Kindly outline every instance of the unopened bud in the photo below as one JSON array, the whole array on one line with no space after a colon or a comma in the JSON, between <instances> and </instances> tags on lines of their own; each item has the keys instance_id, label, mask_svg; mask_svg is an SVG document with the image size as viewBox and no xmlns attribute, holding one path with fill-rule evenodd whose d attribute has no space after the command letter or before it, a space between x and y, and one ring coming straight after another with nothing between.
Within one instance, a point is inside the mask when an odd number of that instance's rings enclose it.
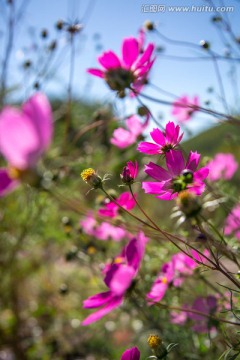
<instances>
[{"instance_id":1,"label":"unopened bud","mask_svg":"<svg viewBox=\"0 0 240 360\"><path fill-rule=\"evenodd\" d=\"M164 344L163 343L162 339L157 335L150 335L147 341L149 346L151 349L153 353L157 358L158 360L163 359L165 358L168 353L168 352Z\"/></svg>"},{"instance_id":2,"label":"unopened bud","mask_svg":"<svg viewBox=\"0 0 240 360\"><path fill-rule=\"evenodd\" d=\"M177 204L180 210L188 217L192 217L197 215L201 210L201 206L198 199L195 194L187 190L184 190L179 193L177 200Z\"/></svg>"},{"instance_id":3,"label":"unopened bud","mask_svg":"<svg viewBox=\"0 0 240 360\"><path fill-rule=\"evenodd\" d=\"M102 181L101 177L97 175L94 169L90 168L89 168L82 171L81 176L83 180L84 181L90 185L93 186L94 189L101 188L102 188Z\"/></svg>"},{"instance_id":4,"label":"unopened bud","mask_svg":"<svg viewBox=\"0 0 240 360\"><path fill-rule=\"evenodd\" d=\"M149 31L151 31L155 30L155 24L151 21L147 20L144 24L144 28Z\"/></svg>"},{"instance_id":5,"label":"unopened bud","mask_svg":"<svg viewBox=\"0 0 240 360\"><path fill-rule=\"evenodd\" d=\"M200 45L203 49L208 50L210 49L210 43L204 40L201 40L200 43Z\"/></svg>"}]
</instances>

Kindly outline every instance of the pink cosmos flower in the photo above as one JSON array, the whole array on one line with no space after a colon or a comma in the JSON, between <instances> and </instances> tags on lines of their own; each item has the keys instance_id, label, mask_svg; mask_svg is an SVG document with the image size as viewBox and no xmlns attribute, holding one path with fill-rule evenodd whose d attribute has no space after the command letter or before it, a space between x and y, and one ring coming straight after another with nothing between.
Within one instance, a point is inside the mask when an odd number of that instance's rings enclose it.
<instances>
[{"instance_id":1,"label":"pink cosmos flower","mask_svg":"<svg viewBox=\"0 0 240 360\"><path fill-rule=\"evenodd\" d=\"M41 93L37 93L28 100L22 107L22 112L12 107L5 107L0 115L0 151L8 163L8 168L0 168L0 197L8 193L18 186L20 181L24 181L29 182L34 173L33 171L39 159L51 143L53 130L53 123L51 109L49 102L45 95Z\"/></svg>"},{"instance_id":2,"label":"pink cosmos flower","mask_svg":"<svg viewBox=\"0 0 240 360\"><path fill-rule=\"evenodd\" d=\"M126 125L127 129L121 128L121 127L114 130L112 138L110 140L111 143L119 148L125 148L135 143L137 139L143 132L147 127L149 123L149 114L146 118L145 122L142 124L138 117L134 115L133 115L126 120Z\"/></svg>"},{"instance_id":3,"label":"pink cosmos flower","mask_svg":"<svg viewBox=\"0 0 240 360\"><path fill-rule=\"evenodd\" d=\"M182 152L178 150L171 150L166 153L166 160L167 170L156 164L151 162L145 166L145 172L158 182L143 182L142 187L146 193L153 194L158 194L156 197L163 200L171 200L177 197L178 193L187 189L197 195L201 195L205 188L205 185L203 181L207 176L209 171L207 167L203 167L198 170L197 169L200 159L200 154L191 151L186 162L185 161Z\"/></svg>"},{"instance_id":4,"label":"pink cosmos flower","mask_svg":"<svg viewBox=\"0 0 240 360\"><path fill-rule=\"evenodd\" d=\"M136 160L135 162L129 161L125 167L120 175L121 178L123 183L126 184L132 184L136 178L138 173L138 164Z\"/></svg>"},{"instance_id":5,"label":"pink cosmos flower","mask_svg":"<svg viewBox=\"0 0 240 360\"><path fill-rule=\"evenodd\" d=\"M92 236L100 240L106 241L111 239L117 242L122 240L124 238L129 238L130 234L123 227L115 226L111 224L106 222L102 222L100 225L94 217L92 213L88 213L88 215L80 221L81 228L85 234Z\"/></svg>"},{"instance_id":6,"label":"pink cosmos flower","mask_svg":"<svg viewBox=\"0 0 240 360\"><path fill-rule=\"evenodd\" d=\"M130 210L134 208L136 204L135 201L132 196L131 193L127 192L123 192L116 200L116 202L127 210ZM111 201L110 201L103 206L105 207L100 208L98 212L99 214L100 215L112 218L116 217L118 215L119 207L118 205Z\"/></svg>"},{"instance_id":7,"label":"pink cosmos flower","mask_svg":"<svg viewBox=\"0 0 240 360\"><path fill-rule=\"evenodd\" d=\"M122 354L121 359L122 360L140 360L140 352L138 348L137 347L133 347L133 348L125 350L126 351Z\"/></svg>"},{"instance_id":8,"label":"pink cosmos flower","mask_svg":"<svg viewBox=\"0 0 240 360\"><path fill-rule=\"evenodd\" d=\"M192 100L187 96L182 96L175 101L173 102L173 106L171 114L175 116L178 122L185 122L191 119L192 115L197 111L198 111L198 108L200 105L198 96L194 96Z\"/></svg>"},{"instance_id":9,"label":"pink cosmos flower","mask_svg":"<svg viewBox=\"0 0 240 360\"><path fill-rule=\"evenodd\" d=\"M225 221L224 232L225 235L229 235L234 234L236 238L240 240L240 203L233 208L228 216Z\"/></svg>"},{"instance_id":10,"label":"pink cosmos flower","mask_svg":"<svg viewBox=\"0 0 240 360\"><path fill-rule=\"evenodd\" d=\"M186 277L192 275L197 266L198 266L197 261L202 262L202 263L206 262L205 260L200 258L199 254L196 251L192 250L191 253L194 259L180 252L172 256L171 260L163 265L160 273L154 283L150 291L147 295L147 298L150 305L154 303L162 300L170 284L176 287L180 287L184 281ZM203 251L205 256L209 255L209 252L206 250Z\"/></svg>"},{"instance_id":11,"label":"pink cosmos flower","mask_svg":"<svg viewBox=\"0 0 240 360\"><path fill-rule=\"evenodd\" d=\"M183 134L184 133L180 134L180 129L179 125L175 126L176 125L172 122L168 122L166 126L165 132L162 131L158 129L153 129L153 130L150 134L155 144L150 142L141 142L138 146L137 150L143 153L150 155L163 154L170 150L175 148L180 142L182 140Z\"/></svg>"},{"instance_id":12,"label":"pink cosmos flower","mask_svg":"<svg viewBox=\"0 0 240 360\"><path fill-rule=\"evenodd\" d=\"M235 159L232 153L218 153L207 165L209 169L209 180L211 181L215 181L223 179L227 180L231 179L238 168L238 164Z\"/></svg>"},{"instance_id":13,"label":"pink cosmos flower","mask_svg":"<svg viewBox=\"0 0 240 360\"><path fill-rule=\"evenodd\" d=\"M141 231L136 237L131 239L127 245L123 249L119 256L116 257L111 264L106 264L104 271L105 276L104 281L109 289L107 292L100 293L90 297L84 301L83 306L85 308L92 309L101 308L94 313L88 316L82 323L82 325L88 325L98 320L122 304L126 292L130 287L134 278L135 278L138 272L145 250L146 243L148 240Z\"/></svg>"},{"instance_id":14,"label":"pink cosmos flower","mask_svg":"<svg viewBox=\"0 0 240 360\"><path fill-rule=\"evenodd\" d=\"M131 37L123 39L122 48L122 58L120 58L112 51L105 52L100 56L98 57L98 61L103 68L104 69L89 68L87 72L95 76L105 79L106 82L111 89L121 93L126 89L133 88L137 92L139 92L146 82L150 70L155 59L151 57L154 50L154 46L151 42L140 55L141 39L140 42L135 38Z\"/></svg>"}]
</instances>

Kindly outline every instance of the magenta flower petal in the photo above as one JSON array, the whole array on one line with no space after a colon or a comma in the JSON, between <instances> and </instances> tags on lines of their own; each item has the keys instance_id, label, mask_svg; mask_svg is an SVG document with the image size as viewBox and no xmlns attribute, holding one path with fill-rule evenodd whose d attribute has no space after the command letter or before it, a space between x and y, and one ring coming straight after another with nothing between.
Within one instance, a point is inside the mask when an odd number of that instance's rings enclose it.
<instances>
[{"instance_id":1,"label":"magenta flower petal","mask_svg":"<svg viewBox=\"0 0 240 360\"><path fill-rule=\"evenodd\" d=\"M102 78L104 78L104 71L100 70L101 69L90 68L86 70L88 71L87 72L95 76Z\"/></svg>"},{"instance_id":2,"label":"magenta flower petal","mask_svg":"<svg viewBox=\"0 0 240 360\"><path fill-rule=\"evenodd\" d=\"M149 61L153 52L155 47L154 44L150 43L147 47L145 51L143 52L142 56L138 59L134 65L135 70L136 69L140 67L146 63L148 61Z\"/></svg>"},{"instance_id":3,"label":"magenta flower petal","mask_svg":"<svg viewBox=\"0 0 240 360\"><path fill-rule=\"evenodd\" d=\"M153 140L158 144L162 146L164 146L166 143L165 137L163 133L157 128L155 129L153 129L151 133L150 131L150 134Z\"/></svg>"},{"instance_id":4,"label":"magenta flower petal","mask_svg":"<svg viewBox=\"0 0 240 360\"><path fill-rule=\"evenodd\" d=\"M207 165L210 171L209 176L209 180L214 181L216 181L222 179L229 180L231 179L238 168L238 164L236 161L234 157L231 153L218 153Z\"/></svg>"},{"instance_id":5,"label":"magenta flower petal","mask_svg":"<svg viewBox=\"0 0 240 360\"><path fill-rule=\"evenodd\" d=\"M151 290L147 295L147 299L151 301L148 301L151 303L161 301L163 298L167 290L169 285L167 283L159 281L160 282L156 282L152 287Z\"/></svg>"},{"instance_id":6,"label":"magenta flower petal","mask_svg":"<svg viewBox=\"0 0 240 360\"><path fill-rule=\"evenodd\" d=\"M0 116L0 150L8 162L13 166L20 169L25 169L30 167L37 161L39 154L39 148L41 147L40 140L38 134L35 130L30 118L26 117L16 110L12 108L5 108Z\"/></svg>"},{"instance_id":7,"label":"magenta flower petal","mask_svg":"<svg viewBox=\"0 0 240 360\"><path fill-rule=\"evenodd\" d=\"M91 309L92 308L96 308L101 306L108 302L108 301L112 299L112 295L111 291L107 291L107 292L100 293L90 297L88 299L84 300L83 304L83 308L87 308Z\"/></svg>"},{"instance_id":8,"label":"magenta flower petal","mask_svg":"<svg viewBox=\"0 0 240 360\"><path fill-rule=\"evenodd\" d=\"M36 131L38 134L41 146L39 150L40 153L47 149L51 142L53 133L53 122L51 108L49 101L43 93L37 93L28 100L23 106L23 113L27 115L31 120L35 127Z\"/></svg>"},{"instance_id":9,"label":"magenta flower petal","mask_svg":"<svg viewBox=\"0 0 240 360\"><path fill-rule=\"evenodd\" d=\"M126 210L130 210L135 207L136 204L134 199L131 194L132 193L127 192L123 192L125 193L122 193L116 201L117 201L119 205L123 206ZM137 195L135 194L134 194L135 196Z\"/></svg>"},{"instance_id":10,"label":"magenta flower petal","mask_svg":"<svg viewBox=\"0 0 240 360\"><path fill-rule=\"evenodd\" d=\"M119 59L115 53L111 51L106 51L108 52L105 52L100 56L98 58L99 63L106 69L111 69L121 67L121 63Z\"/></svg>"},{"instance_id":11,"label":"magenta flower petal","mask_svg":"<svg viewBox=\"0 0 240 360\"><path fill-rule=\"evenodd\" d=\"M142 259L144 255L146 244L148 240L145 236L143 232L140 232L137 237L138 238L133 238L129 243L126 248L126 256L129 267L130 266L136 271L139 269Z\"/></svg>"},{"instance_id":12,"label":"magenta flower petal","mask_svg":"<svg viewBox=\"0 0 240 360\"><path fill-rule=\"evenodd\" d=\"M178 176L182 172L185 167L185 163L183 155L181 151L179 150L173 151L175 150L171 150L166 153L166 162L169 172L174 176Z\"/></svg>"},{"instance_id":13,"label":"magenta flower petal","mask_svg":"<svg viewBox=\"0 0 240 360\"><path fill-rule=\"evenodd\" d=\"M154 179L160 181L160 182L165 180L165 181L170 179L171 177L170 173L166 170L160 166L152 162L151 162L146 165L144 171L150 176Z\"/></svg>"},{"instance_id":14,"label":"magenta flower petal","mask_svg":"<svg viewBox=\"0 0 240 360\"><path fill-rule=\"evenodd\" d=\"M115 296L113 296L109 302L101 309L90 315L80 324L84 326L85 326L97 321L109 313L113 310L121 305L123 301L123 297Z\"/></svg>"},{"instance_id":15,"label":"magenta flower petal","mask_svg":"<svg viewBox=\"0 0 240 360\"><path fill-rule=\"evenodd\" d=\"M159 154L159 146L155 144L148 142L143 142L139 143L139 144L137 148L138 151L149 155L154 155Z\"/></svg>"},{"instance_id":16,"label":"magenta flower petal","mask_svg":"<svg viewBox=\"0 0 240 360\"><path fill-rule=\"evenodd\" d=\"M126 69L130 69L132 65L136 60L139 54L139 44L136 38L130 37L131 38L127 38L123 41L122 48L122 55L123 65Z\"/></svg>"},{"instance_id":17,"label":"magenta flower petal","mask_svg":"<svg viewBox=\"0 0 240 360\"><path fill-rule=\"evenodd\" d=\"M161 193L163 189L165 184L160 182L143 182L142 185L143 190L144 188L145 193L152 194L159 194Z\"/></svg>"},{"instance_id":18,"label":"magenta flower petal","mask_svg":"<svg viewBox=\"0 0 240 360\"><path fill-rule=\"evenodd\" d=\"M19 169L25 169L34 166L37 161L49 144L52 137L52 119L50 106L46 97L42 94L36 94L23 105L23 113L11 107L6 107L2 112L0 116L0 150L10 165Z\"/></svg>"},{"instance_id":19,"label":"magenta flower petal","mask_svg":"<svg viewBox=\"0 0 240 360\"><path fill-rule=\"evenodd\" d=\"M132 347L134 348L128 349L122 354L121 359L122 360L140 360L140 352L137 347Z\"/></svg>"},{"instance_id":20,"label":"magenta flower petal","mask_svg":"<svg viewBox=\"0 0 240 360\"><path fill-rule=\"evenodd\" d=\"M179 125L175 126L176 125L172 122L168 122L166 126L166 139L168 143L173 144L177 144L182 140L183 134L179 135L180 131L180 127Z\"/></svg>"},{"instance_id":21,"label":"magenta flower petal","mask_svg":"<svg viewBox=\"0 0 240 360\"><path fill-rule=\"evenodd\" d=\"M1 168L0 171L0 197L3 196L4 196L16 188L19 184L19 182L15 180L13 180L9 177L7 169L3 168Z\"/></svg>"},{"instance_id":22,"label":"magenta flower petal","mask_svg":"<svg viewBox=\"0 0 240 360\"><path fill-rule=\"evenodd\" d=\"M135 273L135 271L131 266L123 265L118 267L117 271L115 271L109 283L109 287L112 292L116 295L123 295L130 286L134 277Z\"/></svg>"},{"instance_id":23,"label":"magenta flower petal","mask_svg":"<svg viewBox=\"0 0 240 360\"><path fill-rule=\"evenodd\" d=\"M186 164L186 168L193 171L193 172L197 169L200 159L200 155L199 153L190 151L188 159Z\"/></svg>"},{"instance_id":24,"label":"magenta flower petal","mask_svg":"<svg viewBox=\"0 0 240 360\"><path fill-rule=\"evenodd\" d=\"M194 173L194 179L196 182L205 180L209 173L209 171L208 167L203 167L201 168Z\"/></svg>"},{"instance_id":25,"label":"magenta flower petal","mask_svg":"<svg viewBox=\"0 0 240 360\"><path fill-rule=\"evenodd\" d=\"M110 140L111 143L116 146L120 148L125 148L131 145L136 141L136 137L134 134L127 130L122 128L119 128L114 130L112 138Z\"/></svg>"},{"instance_id":26,"label":"magenta flower petal","mask_svg":"<svg viewBox=\"0 0 240 360\"><path fill-rule=\"evenodd\" d=\"M172 200L178 196L178 194L173 192L172 190L168 190L170 191L166 191L162 192L162 194L158 196L155 197L158 198L162 200L166 200L168 201Z\"/></svg>"},{"instance_id":27,"label":"magenta flower petal","mask_svg":"<svg viewBox=\"0 0 240 360\"><path fill-rule=\"evenodd\" d=\"M137 136L141 135L144 129L144 124L142 124L138 118L138 117L134 116L130 116L126 121L126 125L127 127L131 132L133 134L137 137Z\"/></svg>"}]
</instances>

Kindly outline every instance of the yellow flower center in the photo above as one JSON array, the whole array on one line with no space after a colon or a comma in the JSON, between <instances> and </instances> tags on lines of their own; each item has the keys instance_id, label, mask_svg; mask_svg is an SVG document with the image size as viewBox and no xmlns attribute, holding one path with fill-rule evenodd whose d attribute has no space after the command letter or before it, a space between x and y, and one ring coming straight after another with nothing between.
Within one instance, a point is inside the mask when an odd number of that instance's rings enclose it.
<instances>
[{"instance_id":1,"label":"yellow flower center","mask_svg":"<svg viewBox=\"0 0 240 360\"><path fill-rule=\"evenodd\" d=\"M9 167L8 172L10 178L15 180L20 179L22 175L24 172L24 170L21 170L14 167Z\"/></svg>"},{"instance_id":2,"label":"yellow flower center","mask_svg":"<svg viewBox=\"0 0 240 360\"><path fill-rule=\"evenodd\" d=\"M147 341L150 348L153 349L158 348L162 343L162 339L157 335L150 335Z\"/></svg>"},{"instance_id":3,"label":"yellow flower center","mask_svg":"<svg viewBox=\"0 0 240 360\"><path fill-rule=\"evenodd\" d=\"M81 174L82 179L86 182L88 182L91 178L92 176L96 174L95 170L93 168L89 168L84 170L83 170Z\"/></svg>"},{"instance_id":4,"label":"yellow flower center","mask_svg":"<svg viewBox=\"0 0 240 360\"><path fill-rule=\"evenodd\" d=\"M123 262L123 258L119 256L120 257L116 257L114 260L115 265L116 264L119 264Z\"/></svg>"},{"instance_id":5,"label":"yellow flower center","mask_svg":"<svg viewBox=\"0 0 240 360\"><path fill-rule=\"evenodd\" d=\"M166 277L163 277L162 279L162 283L167 284L168 281Z\"/></svg>"}]
</instances>

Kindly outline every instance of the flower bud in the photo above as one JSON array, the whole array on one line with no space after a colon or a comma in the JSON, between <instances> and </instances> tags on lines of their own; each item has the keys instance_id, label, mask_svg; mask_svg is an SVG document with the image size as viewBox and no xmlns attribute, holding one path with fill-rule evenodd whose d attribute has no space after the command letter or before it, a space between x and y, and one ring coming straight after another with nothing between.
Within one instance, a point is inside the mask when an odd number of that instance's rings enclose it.
<instances>
[{"instance_id":1,"label":"flower bud","mask_svg":"<svg viewBox=\"0 0 240 360\"><path fill-rule=\"evenodd\" d=\"M164 344L163 343L162 339L157 335L150 335L148 338L147 342L153 353L157 358L158 360L163 359L165 358L168 353L168 352Z\"/></svg>"},{"instance_id":2,"label":"flower bud","mask_svg":"<svg viewBox=\"0 0 240 360\"><path fill-rule=\"evenodd\" d=\"M148 20L146 22L145 20L144 26L146 30L151 31L155 30L155 25L152 21Z\"/></svg>"},{"instance_id":3,"label":"flower bud","mask_svg":"<svg viewBox=\"0 0 240 360\"><path fill-rule=\"evenodd\" d=\"M101 177L97 175L94 169L90 168L89 168L82 171L81 176L83 180L84 181L90 185L93 186L94 189L101 188L102 188L102 181Z\"/></svg>"},{"instance_id":4,"label":"flower bud","mask_svg":"<svg viewBox=\"0 0 240 360\"><path fill-rule=\"evenodd\" d=\"M188 217L192 217L197 215L200 211L201 210L201 206L198 199L195 194L187 190L184 190L179 193L177 200L177 204L180 210Z\"/></svg>"},{"instance_id":5,"label":"flower bud","mask_svg":"<svg viewBox=\"0 0 240 360\"><path fill-rule=\"evenodd\" d=\"M122 172L120 175L121 179L123 183L123 184L128 185L132 184L137 176L138 172L138 164L136 160L135 162L129 161L125 167L124 167Z\"/></svg>"}]
</instances>

